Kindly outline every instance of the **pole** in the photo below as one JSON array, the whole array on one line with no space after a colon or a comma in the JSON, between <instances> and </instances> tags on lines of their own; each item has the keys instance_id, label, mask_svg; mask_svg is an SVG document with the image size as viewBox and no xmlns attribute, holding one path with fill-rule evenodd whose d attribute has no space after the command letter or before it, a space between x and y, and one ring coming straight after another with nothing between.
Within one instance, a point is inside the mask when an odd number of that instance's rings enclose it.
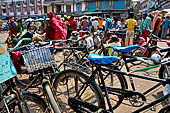
<instances>
[{"instance_id":1,"label":"pole","mask_svg":"<svg viewBox=\"0 0 170 113\"><path fill-rule=\"evenodd\" d=\"M73 14L74 12L74 0L73 1Z\"/></svg>"}]
</instances>

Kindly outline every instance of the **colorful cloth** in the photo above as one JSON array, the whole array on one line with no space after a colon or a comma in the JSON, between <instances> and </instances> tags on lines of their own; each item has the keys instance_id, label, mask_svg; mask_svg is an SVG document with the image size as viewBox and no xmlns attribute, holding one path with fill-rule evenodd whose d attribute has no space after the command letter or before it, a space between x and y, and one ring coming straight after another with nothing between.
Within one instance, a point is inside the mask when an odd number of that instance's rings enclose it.
<instances>
[{"instance_id":1,"label":"colorful cloth","mask_svg":"<svg viewBox=\"0 0 170 113\"><path fill-rule=\"evenodd\" d=\"M106 49L107 47L115 47L115 46L121 46L121 43L120 42L113 42L108 44L104 44L104 46ZM113 55L113 56L118 56L118 52L114 52L113 48L108 48L108 55L111 56ZM114 53L113 52L114 52Z\"/></svg>"},{"instance_id":2,"label":"colorful cloth","mask_svg":"<svg viewBox=\"0 0 170 113\"><path fill-rule=\"evenodd\" d=\"M162 28L166 29L164 28L170 28L170 20L169 19L165 19L162 23L162 25L161 23Z\"/></svg>"},{"instance_id":3,"label":"colorful cloth","mask_svg":"<svg viewBox=\"0 0 170 113\"><path fill-rule=\"evenodd\" d=\"M137 23L135 19L128 19L128 21L127 19L125 23L127 26L127 31L134 31L134 27L138 24Z\"/></svg>"},{"instance_id":4,"label":"colorful cloth","mask_svg":"<svg viewBox=\"0 0 170 113\"><path fill-rule=\"evenodd\" d=\"M70 26L70 30L76 31L77 27L77 23L75 19L74 18L70 18L69 20Z\"/></svg>"},{"instance_id":5,"label":"colorful cloth","mask_svg":"<svg viewBox=\"0 0 170 113\"><path fill-rule=\"evenodd\" d=\"M142 36L145 40L145 42L147 42L148 30L143 30L142 32Z\"/></svg>"},{"instance_id":6,"label":"colorful cloth","mask_svg":"<svg viewBox=\"0 0 170 113\"><path fill-rule=\"evenodd\" d=\"M18 32L18 30L17 23L13 21L15 20L12 18L11 17L10 24L10 30L9 34L13 39L13 35L15 35L16 36Z\"/></svg>"},{"instance_id":7,"label":"colorful cloth","mask_svg":"<svg viewBox=\"0 0 170 113\"><path fill-rule=\"evenodd\" d=\"M63 27L65 24L55 18L55 16L52 12L51 10L48 14L51 15L51 16L46 28L46 40L65 40L66 38L66 25L63 29Z\"/></svg>"},{"instance_id":8,"label":"colorful cloth","mask_svg":"<svg viewBox=\"0 0 170 113\"><path fill-rule=\"evenodd\" d=\"M109 30L111 28L112 24L112 20L109 18L107 18L106 21L105 30Z\"/></svg>"},{"instance_id":9,"label":"colorful cloth","mask_svg":"<svg viewBox=\"0 0 170 113\"><path fill-rule=\"evenodd\" d=\"M105 20L101 19L98 19L98 26L99 28L103 28L103 21Z\"/></svg>"},{"instance_id":10,"label":"colorful cloth","mask_svg":"<svg viewBox=\"0 0 170 113\"><path fill-rule=\"evenodd\" d=\"M0 67L0 83L6 82L5 81L10 79L11 78L12 78L17 75L17 73L11 59L9 54L4 46L2 46L1 42L0 45L0 60L1 58Z\"/></svg>"},{"instance_id":11,"label":"colorful cloth","mask_svg":"<svg viewBox=\"0 0 170 113\"><path fill-rule=\"evenodd\" d=\"M22 35L22 27L23 29L22 24L21 22L18 22L18 29L21 37Z\"/></svg>"},{"instance_id":12,"label":"colorful cloth","mask_svg":"<svg viewBox=\"0 0 170 113\"><path fill-rule=\"evenodd\" d=\"M143 19L141 24L140 25L139 29L141 34L142 34L142 31L145 30L151 30L151 28L152 22L150 17L145 17L147 18Z\"/></svg>"},{"instance_id":13,"label":"colorful cloth","mask_svg":"<svg viewBox=\"0 0 170 113\"><path fill-rule=\"evenodd\" d=\"M86 19L84 20L82 20L81 24L83 27L83 29L88 28L88 20Z\"/></svg>"}]
</instances>

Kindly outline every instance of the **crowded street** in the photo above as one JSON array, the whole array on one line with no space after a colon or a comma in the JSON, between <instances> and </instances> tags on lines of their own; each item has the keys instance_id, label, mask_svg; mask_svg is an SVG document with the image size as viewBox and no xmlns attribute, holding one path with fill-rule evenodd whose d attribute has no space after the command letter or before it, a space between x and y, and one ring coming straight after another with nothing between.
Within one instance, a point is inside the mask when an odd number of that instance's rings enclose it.
<instances>
[{"instance_id":1,"label":"crowded street","mask_svg":"<svg viewBox=\"0 0 170 113\"><path fill-rule=\"evenodd\" d=\"M16 0L12 1L6 0L0 2L0 103L0 113L91 113L166 113L170 113L170 0L90 0Z\"/></svg>"}]
</instances>

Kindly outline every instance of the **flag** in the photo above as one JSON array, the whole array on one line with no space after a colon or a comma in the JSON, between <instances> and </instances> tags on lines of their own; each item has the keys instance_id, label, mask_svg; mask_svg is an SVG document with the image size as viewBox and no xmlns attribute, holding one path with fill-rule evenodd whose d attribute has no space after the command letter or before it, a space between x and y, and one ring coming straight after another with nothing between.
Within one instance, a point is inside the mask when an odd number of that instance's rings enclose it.
<instances>
[{"instance_id":1,"label":"flag","mask_svg":"<svg viewBox=\"0 0 170 113\"><path fill-rule=\"evenodd\" d=\"M34 11L36 15L38 13L37 8L37 0L34 0Z\"/></svg>"},{"instance_id":2,"label":"flag","mask_svg":"<svg viewBox=\"0 0 170 113\"><path fill-rule=\"evenodd\" d=\"M5 3L6 11L6 15L9 16L8 3Z\"/></svg>"}]
</instances>

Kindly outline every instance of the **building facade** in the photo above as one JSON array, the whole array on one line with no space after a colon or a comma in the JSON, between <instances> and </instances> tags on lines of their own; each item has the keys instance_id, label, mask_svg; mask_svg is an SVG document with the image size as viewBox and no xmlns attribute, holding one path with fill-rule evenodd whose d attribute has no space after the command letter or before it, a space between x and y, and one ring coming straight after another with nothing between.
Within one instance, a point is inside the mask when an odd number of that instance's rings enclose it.
<instances>
[{"instance_id":1,"label":"building facade","mask_svg":"<svg viewBox=\"0 0 170 113\"><path fill-rule=\"evenodd\" d=\"M56 0L58 1L52 0L45 0L45 4L46 3L51 5L45 6L47 8L43 8L48 10L44 11L46 13L50 10L51 10L56 14L72 14L70 13L79 14L87 14L104 13L123 13L127 12L127 11L129 7L130 0Z\"/></svg>"},{"instance_id":2,"label":"building facade","mask_svg":"<svg viewBox=\"0 0 170 113\"><path fill-rule=\"evenodd\" d=\"M140 1L141 7L141 12L147 12L148 13L152 11L157 9L158 5L158 0L142 0Z\"/></svg>"},{"instance_id":3,"label":"building facade","mask_svg":"<svg viewBox=\"0 0 170 113\"><path fill-rule=\"evenodd\" d=\"M41 0L0 0L0 16L13 17L11 16L20 17L28 16L31 15L29 16L36 15L42 15L44 14L43 3L45 1Z\"/></svg>"}]
</instances>

